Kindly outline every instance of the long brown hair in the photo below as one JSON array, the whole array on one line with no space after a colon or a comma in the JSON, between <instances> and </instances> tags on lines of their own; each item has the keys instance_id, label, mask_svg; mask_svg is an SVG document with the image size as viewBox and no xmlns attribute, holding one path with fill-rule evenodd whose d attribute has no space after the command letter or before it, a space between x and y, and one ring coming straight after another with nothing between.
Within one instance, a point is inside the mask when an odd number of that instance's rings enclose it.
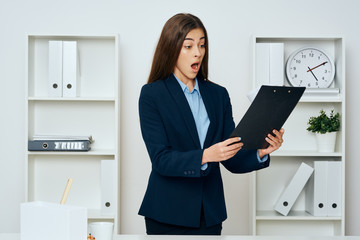
<instances>
[{"instance_id":1,"label":"long brown hair","mask_svg":"<svg viewBox=\"0 0 360 240\"><path fill-rule=\"evenodd\" d=\"M147 83L151 83L164 78L170 76L174 69L182 46L186 36L190 31L194 29L199 28L204 32L205 38L205 53L200 69L198 73L204 80L208 80L208 39L207 32L203 24L199 18L191 14L179 13L170 18L165 24L162 30L154 55L151 69L149 77Z\"/></svg>"}]
</instances>

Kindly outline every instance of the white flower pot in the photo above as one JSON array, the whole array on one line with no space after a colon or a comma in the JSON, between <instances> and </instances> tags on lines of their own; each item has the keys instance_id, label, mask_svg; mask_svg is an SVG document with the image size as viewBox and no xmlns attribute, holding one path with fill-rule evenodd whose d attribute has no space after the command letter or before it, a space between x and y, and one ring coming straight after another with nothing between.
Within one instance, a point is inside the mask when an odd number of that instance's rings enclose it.
<instances>
[{"instance_id":1,"label":"white flower pot","mask_svg":"<svg viewBox=\"0 0 360 240\"><path fill-rule=\"evenodd\" d=\"M333 152L335 151L336 135L337 132L331 132L329 133L322 134L320 133L316 133L316 140L317 144L318 152Z\"/></svg>"}]
</instances>

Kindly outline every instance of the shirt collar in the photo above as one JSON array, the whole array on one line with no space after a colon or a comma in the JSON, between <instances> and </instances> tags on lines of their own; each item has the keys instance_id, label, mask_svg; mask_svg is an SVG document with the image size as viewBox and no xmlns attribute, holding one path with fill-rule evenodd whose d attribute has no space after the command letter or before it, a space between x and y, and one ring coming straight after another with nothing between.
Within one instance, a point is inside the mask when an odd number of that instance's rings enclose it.
<instances>
[{"instance_id":1,"label":"shirt collar","mask_svg":"<svg viewBox=\"0 0 360 240\"><path fill-rule=\"evenodd\" d=\"M189 90L188 86L184 84L181 80L179 80L175 74L173 74L176 79L180 85L184 93L186 91L188 94L189 92ZM198 92L199 92L199 88L197 78L195 78L195 84L194 88L191 93L192 93L196 90Z\"/></svg>"}]
</instances>

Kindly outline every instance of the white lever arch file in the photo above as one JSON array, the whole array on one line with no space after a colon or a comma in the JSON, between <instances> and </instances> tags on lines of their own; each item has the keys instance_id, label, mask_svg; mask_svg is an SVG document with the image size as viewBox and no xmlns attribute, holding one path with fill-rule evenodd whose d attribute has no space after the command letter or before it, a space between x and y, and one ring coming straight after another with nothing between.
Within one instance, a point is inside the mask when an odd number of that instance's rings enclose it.
<instances>
[{"instance_id":1,"label":"white lever arch file","mask_svg":"<svg viewBox=\"0 0 360 240\"><path fill-rule=\"evenodd\" d=\"M314 216L327 216L327 171L328 161L314 161L314 175L310 178L306 187L305 198L305 210Z\"/></svg>"},{"instance_id":2,"label":"white lever arch file","mask_svg":"<svg viewBox=\"0 0 360 240\"><path fill-rule=\"evenodd\" d=\"M285 216L287 216L293 205L304 187L314 170L313 168L308 165L304 163L301 163L301 164L294 176L291 180L290 182L281 195L276 204L274 209L278 212Z\"/></svg>"},{"instance_id":3,"label":"white lever arch file","mask_svg":"<svg viewBox=\"0 0 360 240\"><path fill-rule=\"evenodd\" d=\"M79 95L78 76L79 70L78 61L77 42L75 41L63 41L63 96L66 97L76 97Z\"/></svg>"},{"instance_id":4,"label":"white lever arch file","mask_svg":"<svg viewBox=\"0 0 360 240\"><path fill-rule=\"evenodd\" d=\"M342 194L341 193L342 189L341 184L342 184L341 177L341 162L337 161L329 161L328 164L328 169L327 174L328 172L327 191L327 208L328 216L341 216L341 209L342 203L341 198Z\"/></svg>"},{"instance_id":5,"label":"white lever arch file","mask_svg":"<svg viewBox=\"0 0 360 240\"><path fill-rule=\"evenodd\" d=\"M62 86L63 70L63 45L62 41L49 41L48 70L48 95L52 97L62 97L63 85Z\"/></svg>"}]
</instances>

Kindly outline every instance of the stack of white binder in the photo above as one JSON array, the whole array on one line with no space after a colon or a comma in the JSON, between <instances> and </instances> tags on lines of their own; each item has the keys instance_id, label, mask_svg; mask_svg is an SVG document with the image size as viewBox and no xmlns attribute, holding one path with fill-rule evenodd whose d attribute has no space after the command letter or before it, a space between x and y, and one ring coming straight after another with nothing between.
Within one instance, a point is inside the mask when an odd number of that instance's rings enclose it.
<instances>
[{"instance_id":1,"label":"stack of white binder","mask_svg":"<svg viewBox=\"0 0 360 240\"><path fill-rule=\"evenodd\" d=\"M54 97L77 97L79 94L79 74L80 76L79 60L77 42L75 41L49 41L49 56L48 89L49 96Z\"/></svg>"},{"instance_id":2,"label":"stack of white binder","mask_svg":"<svg viewBox=\"0 0 360 240\"><path fill-rule=\"evenodd\" d=\"M305 205L306 211L315 216L341 216L341 207L342 203L341 198L342 194L341 193L342 189L341 184L342 183L341 176L341 162L337 161L314 161L314 175L310 179L307 185L306 190L306 198Z\"/></svg>"},{"instance_id":3,"label":"stack of white binder","mask_svg":"<svg viewBox=\"0 0 360 240\"><path fill-rule=\"evenodd\" d=\"M284 86L284 68L283 70L284 62L284 43L256 43L255 53L256 57L255 67L256 75L255 73L257 86L265 85L269 85Z\"/></svg>"},{"instance_id":4,"label":"stack of white binder","mask_svg":"<svg viewBox=\"0 0 360 240\"><path fill-rule=\"evenodd\" d=\"M315 216L341 216L341 193L342 189L341 172L341 162L337 161L314 161L313 167L306 164L302 163L293 177L279 198L274 208L278 212L286 217L296 201L301 192L305 187L305 211Z\"/></svg>"}]
</instances>

